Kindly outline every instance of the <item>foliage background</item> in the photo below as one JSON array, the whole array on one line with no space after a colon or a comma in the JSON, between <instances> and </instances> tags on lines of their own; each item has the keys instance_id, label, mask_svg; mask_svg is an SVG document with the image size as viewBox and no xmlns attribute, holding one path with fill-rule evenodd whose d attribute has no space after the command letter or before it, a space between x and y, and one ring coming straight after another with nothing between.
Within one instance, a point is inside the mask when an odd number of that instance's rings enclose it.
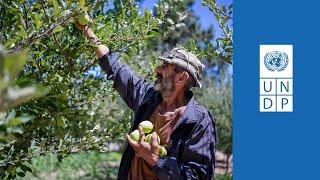
<instances>
[{"instance_id":1,"label":"foliage background","mask_svg":"<svg viewBox=\"0 0 320 180\"><path fill-rule=\"evenodd\" d=\"M129 131L133 113L128 109L119 96L112 88L112 82L107 81L105 76L98 66L90 43L74 25L73 21L80 12L84 10L88 12L93 19L92 27L102 42L108 45L112 51L119 52L123 62L127 63L140 75L151 81L154 80L153 70L159 63L157 59L158 55L178 45L183 46L196 54L207 65L207 70L204 74L204 88L194 90L197 100L206 106L216 119L218 130L218 150L223 151L229 157L232 153L232 76L230 72L232 61L232 5L217 4L214 0L202 0L203 5L210 9L215 16L219 26L202 30L199 19L192 9L193 0L159 0L152 10L146 9L141 13L139 5L142 1L126 0L105 1L83 0L79 1L63 0L16 0L12 1L0 0L0 42L3 46L1 50L0 73L0 108L1 112L0 137L0 177L9 179L27 176L27 178L47 176L44 172L59 172L66 167L74 167L78 165L66 162L80 160L80 164L92 164L87 167L80 167L84 173L81 177L112 178L118 166L111 163L119 161L119 154L110 154L108 144L114 142L121 147L124 141L124 133ZM213 37L213 31L217 27L224 33L221 37ZM96 172L99 162L109 163L102 165L102 172ZM55 178L69 178L61 171ZM96 160L89 161L83 156L91 157ZM214 69L214 73L209 72Z\"/></svg>"}]
</instances>

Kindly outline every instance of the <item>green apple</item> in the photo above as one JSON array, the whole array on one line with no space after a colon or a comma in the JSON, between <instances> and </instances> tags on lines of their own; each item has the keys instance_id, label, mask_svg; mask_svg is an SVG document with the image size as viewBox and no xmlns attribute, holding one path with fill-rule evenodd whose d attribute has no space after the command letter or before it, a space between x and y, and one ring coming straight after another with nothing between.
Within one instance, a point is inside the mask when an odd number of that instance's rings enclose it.
<instances>
[{"instance_id":1,"label":"green apple","mask_svg":"<svg viewBox=\"0 0 320 180\"><path fill-rule=\"evenodd\" d=\"M79 15L77 20L79 24L84 26L88 24L88 23L92 21L91 20L90 16L86 13L82 13L84 14Z\"/></svg>"},{"instance_id":2,"label":"green apple","mask_svg":"<svg viewBox=\"0 0 320 180\"><path fill-rule=\"evenodd\" d=\"M144 133L146 134L150 133L153 129L153 124L149 121L143 121L139 124L142 128Z\"/></svg>"},{"instance_id":3,"label":"green apple","mask_svg":"<svg viewBox=\"0 0 320 180\"><path fill-rule=\"evenodd\" d=\"M145 138L145 141L149 143L150 145L152 141L152 134L148 134ZM160 144L160 137L157 135L158 144Z\"/></svg>"},{"instance_id":4,"label":"green apple","mask_svg":"<svg viewBox=\"0 0 320 180\"><path fill-rule=\"evenodd\" d=\"M135 130L130 134L130 138L135 141L137 141L135 142L139 141L140 135L139 130Z\"/></svg>"},{"instance_id":5,"label":"green apple","mask_svg":"<svg viewBox=\"0 0 320 180\"><path fill-rule=\"evenodd\" d=\"M165 147L160 145L159 146L159 156L166 156L167 155L167 151Z\"/></svg>"},{"instance_id":6,"label":"green apple","mask_svg":"<svg viewBox=\"0 0 320 180\"><path fill-rule=\"evenodd\" d=\"M64 118L60 116L57 120L56 123L58 127L64 127L65 125L65 119Z\"/></svg>"}]
</instances>

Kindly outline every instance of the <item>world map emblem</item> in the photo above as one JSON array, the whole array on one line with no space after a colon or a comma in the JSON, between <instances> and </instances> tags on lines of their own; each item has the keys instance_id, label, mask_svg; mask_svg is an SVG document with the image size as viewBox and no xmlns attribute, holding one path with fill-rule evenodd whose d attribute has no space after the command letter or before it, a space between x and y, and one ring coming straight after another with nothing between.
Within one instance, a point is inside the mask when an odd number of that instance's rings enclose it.
<instances>
[{"instance_id":1,"label":"world map emblem","mask_svg":"<svg viewBox=\"0 0 320 180\"><path fill-rule=\"evenodd\" d=\"M278 51L271 51L273 52L268 52L264 57L264 61L265 67L269 70L275 72L273 71L277 71L279 72L284 70L288 65L288 55L286 53Z\"/></svg>"}]
</instances>

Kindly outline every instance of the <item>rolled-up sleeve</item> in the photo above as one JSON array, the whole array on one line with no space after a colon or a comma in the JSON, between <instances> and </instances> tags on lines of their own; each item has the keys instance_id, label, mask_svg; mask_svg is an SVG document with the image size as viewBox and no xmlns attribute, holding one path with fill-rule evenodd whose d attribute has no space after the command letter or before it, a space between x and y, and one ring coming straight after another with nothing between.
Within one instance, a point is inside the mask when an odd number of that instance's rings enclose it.
<instances>
[{"instance_id":1,"label":"rolled-up sleeve","mask_svg":"<svg viewBox=\"0 0 320 180\"><path fill-rule=\"evenodd\" d=\"M107 73L107 79L114 82L113 86L124 100L129 107L135 112L139 106L143 98L146 93L152 86L151 84L146 81L146 80L135 75L129 66L121 63L119 60L119 55L113 53L109 55L105 55L99 59L99 64L103 70Z\"/></svg>"},{"instance_id":2,"label":"rolled-up sleeve","mask_svg":"<svg viewBox=\"0 0 320 180\"><path fill-rule=\"evenodd\" d=\"M216 137L215 126L212 119L209 113L204 121L208 123L198 126L197 128L191 136L186 142L184 146L181 161L179 161L174 157L169 156L164 158L159 158L155 165L154 170L160 179L176 179L174 180L183 179L212 179L214 174L215 152Z\"/></svg>"}]
</instances>

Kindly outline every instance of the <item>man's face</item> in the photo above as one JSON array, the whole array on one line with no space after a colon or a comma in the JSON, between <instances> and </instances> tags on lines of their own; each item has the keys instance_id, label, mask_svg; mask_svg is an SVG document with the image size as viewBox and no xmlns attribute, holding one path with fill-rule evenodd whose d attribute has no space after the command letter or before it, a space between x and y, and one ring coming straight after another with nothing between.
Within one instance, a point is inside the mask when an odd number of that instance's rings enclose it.
<instances>
[{"instance_id":1,"label":"man's face","mask_svg":"<svg viewBox=\"0 0 320 180\"><path fill-rule=\"evenodd\" d=\"M155 70L156 76L155 86L155 90L160 92L164 95L168 95L172 93L175 89L174 78L175 78L175 74L174 70L175 66L174 64L170 64L166 62L163 62L162 65L158 66Z\"/></svg>"}]
</instances>

